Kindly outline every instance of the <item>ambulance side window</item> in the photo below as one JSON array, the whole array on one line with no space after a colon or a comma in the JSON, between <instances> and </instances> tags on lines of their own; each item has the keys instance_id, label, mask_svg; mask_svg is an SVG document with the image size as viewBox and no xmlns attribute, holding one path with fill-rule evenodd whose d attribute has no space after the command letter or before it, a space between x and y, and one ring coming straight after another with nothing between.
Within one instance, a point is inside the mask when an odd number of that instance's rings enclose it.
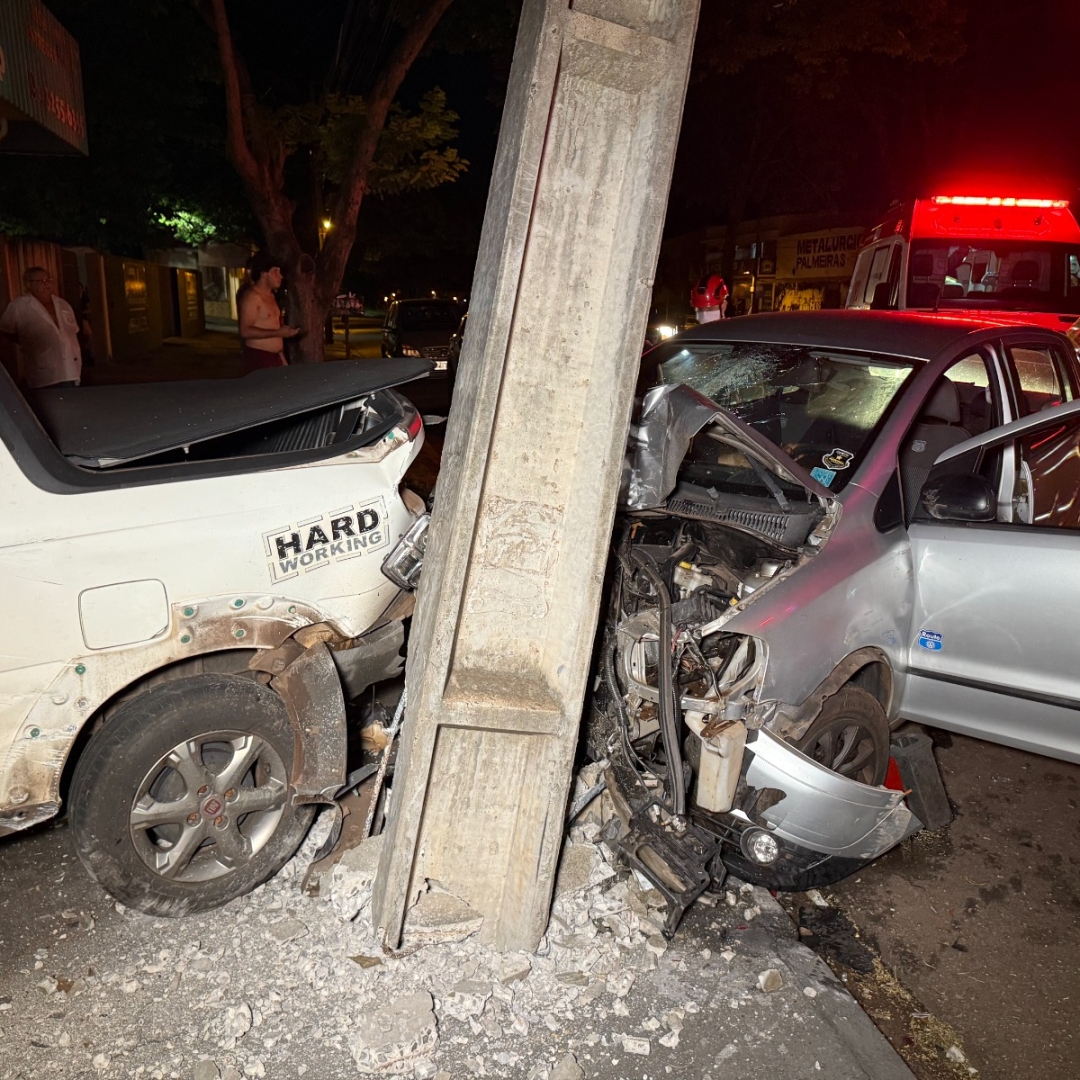
<instances>
[{"instance_id":1,"label":"ambulance side window","mask_svg":"<svg viewBox=\"0 0 1080 1080\"><path fill-rule=\"evenodd\" d=\"M863 299L866 304L872 303L877 285L886 280L888 271L891 245L885 244L874 250L870 269L867 279Z\"/></svg>"}]
</instances>

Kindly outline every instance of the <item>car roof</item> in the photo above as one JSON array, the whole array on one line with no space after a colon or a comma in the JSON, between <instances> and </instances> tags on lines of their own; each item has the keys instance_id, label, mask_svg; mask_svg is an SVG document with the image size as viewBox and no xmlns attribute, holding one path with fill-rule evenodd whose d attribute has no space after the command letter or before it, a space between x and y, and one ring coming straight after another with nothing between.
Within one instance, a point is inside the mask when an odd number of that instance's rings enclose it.
<instances>
[{"instance_id":1,"label":"car roof","mask_svg":"<svg viewBox=\"0 0 1080 1080\"><path fill-rule=\"evenodd\" d=\"M681 333L669 342L718 341L749 341L774 344L840 348L918 359L930 360L954 346L1010 329L1022 328L1036 335L1060 336L1057 332L1031 324L1022 313L989 313L967 312L960 316L931 313L840 310L764 313L702 324Z\"/></svg>"}]
</instances>

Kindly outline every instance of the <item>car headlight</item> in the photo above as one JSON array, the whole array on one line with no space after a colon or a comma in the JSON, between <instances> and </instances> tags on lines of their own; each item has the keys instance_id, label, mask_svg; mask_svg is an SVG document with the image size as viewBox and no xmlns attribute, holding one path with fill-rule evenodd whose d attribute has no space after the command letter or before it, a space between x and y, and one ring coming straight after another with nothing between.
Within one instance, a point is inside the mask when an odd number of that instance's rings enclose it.
<instances>
[{"instance_id":1,"label":"car headlight","mask_svg":"<svg viewBox=\"0 0 1080 1080\"><path fill-rule=\"evenodd\" d=\"M420 357L422 352L418 349L408 345L403 345L401 349L401 355L407 357Z\"/></svg>"}]
</instances>

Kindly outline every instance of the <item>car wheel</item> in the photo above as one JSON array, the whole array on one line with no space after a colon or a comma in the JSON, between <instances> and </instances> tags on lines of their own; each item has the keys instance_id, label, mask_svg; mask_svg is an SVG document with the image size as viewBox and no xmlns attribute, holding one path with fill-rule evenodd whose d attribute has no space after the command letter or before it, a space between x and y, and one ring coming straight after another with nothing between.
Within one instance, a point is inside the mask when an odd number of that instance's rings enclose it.
<instances>
[{"instance_id":1,"label":"car wheel","mask_svg":"<svg viewBox=\"0 0 1080 1080\"><path fill-rule=\"evenodd\" d=\"M888 768L890 736L888 722L883 708L874 696L860 687L846 686L826 700L819 714L795 747L814 760L851 779L870 785L883 783ZM771 865L759 865L740 851L725 849L721 857L726 868L743 880L777 891L796 892L833 884L866 866L866 860L820 854L805 849L783 850L777 862Z\"/></svg>"},{"instance_id":2,"label":"car wheel","mask_svg":"<svg viewBox=\"0 0 1080 1080\"><path fill-rule=\"evenodd\" d=\"M88 744L75 769L70 792L71 824L78 855L89 872L108 892L128 906L152 915L177 916L213 908L244 894L276 872L295 853L314 817L314 806L292 806L289 782L293 761L294 735L284 703L272 690L246 677L206 674L170 681L122 704Z\"/></svg>"},{"instance_id":3,"label":"car wheel","mask_svg":"<svg viewBox=\"0 0 1080 1080\"><path fill-rule=\"evenodd\" d=\"M890 735L888 723L883 707L871 693L857 686L846 686L825 701L820 712L802 738L795 743L797 748L815 761L848 778L864 784L875 786L883 783L888 768Z\"/></svg>"}]
</instances>

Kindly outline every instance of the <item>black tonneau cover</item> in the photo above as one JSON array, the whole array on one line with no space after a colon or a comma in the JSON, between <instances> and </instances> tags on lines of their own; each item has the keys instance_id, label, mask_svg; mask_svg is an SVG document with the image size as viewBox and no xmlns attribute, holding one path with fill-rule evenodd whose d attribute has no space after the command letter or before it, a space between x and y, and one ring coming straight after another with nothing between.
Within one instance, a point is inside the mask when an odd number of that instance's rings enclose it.
<instances>
[{"instance_id":1,"label":"black tonneau cover","mask_svg":"<svg viewBox=\"0 0 1080 1080\"><path fill-rule=\"evenodd\" d=\"M335 362L258 370L238 379L202 380L92 387L40 391L34 401L37 416L63 455L80 463L93 465L116 464L133 461L344 402L427 376L434 365L425 359L385 359Z\"/></svg>"}]
</instances>

